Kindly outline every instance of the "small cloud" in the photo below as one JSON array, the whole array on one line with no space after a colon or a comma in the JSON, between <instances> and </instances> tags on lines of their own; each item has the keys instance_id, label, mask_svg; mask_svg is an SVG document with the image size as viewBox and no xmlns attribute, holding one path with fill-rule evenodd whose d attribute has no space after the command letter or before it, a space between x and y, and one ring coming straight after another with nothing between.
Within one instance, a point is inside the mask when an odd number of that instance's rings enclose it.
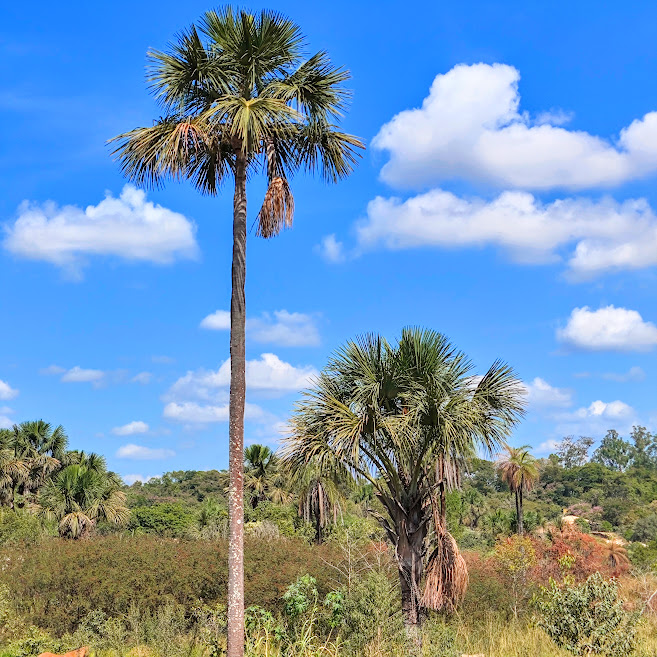
<instances>
[{"instance_id":1,"label":"small cloud","mask_svg":"<svg viewBox=\"0 0 657 657\"><path fill-rule=\"evenodd\" d=\"M634 366L624 373L603 373L601 378L608 380L622 383L629 382L639 382L645 380L646 375L643 369L638 366Z\"/></svg>"},{"instance_id":2,"label":"small cloud","mask_svg":"<svg viewBox=\"0 0 657 657\"><path fill-rule=\"evenodd\" d=\"M566 408L572 406L572 394L570 390L553 387L541 377L537 377L530 383L524 384L527 392L527 397L530 405L543 408L554 408L559 407Z\"/></svg>"},{"instance_id":3,"label":"small cloud","mask_svg":"<svg viewBox=\"0 0 657 657\"><path fill-rule=\"evenodd\" d=\"M62 374L61 381L67 383L91 383L95 385L99 385L103 382L105 375L105 371L94 369L87 369L76 366Z\"/></svg>"},{"instance_id":4,"label":"small cloud","mask_svg":"<svg viewBox=\"0 0 657 657\"><path fill-rule=\"evenodd\" d=\"M0 400L9 400L14 398L20 394L18 390L11 387L6 381L0 380Z\"/></svg>"},{"instance_id":5,"label":"small cloud","mask_svg":"<svg viewBox=\"0 0 657 657\"><path fill-rule=\"evenodd\" d=\"M150 480L156 478L153 476L146 476L139 474L127 474L120 476L126 485L130 486L138 481L144 483L148 482Z\"/></svg>"},{"instance_id":6,"label":"small cloud","mask_svg":"<svg viewBox=\"0 0 657 657\"><path fill-rule=\"evenodd\" d=\"M537 125L561 126L573 121L574 113L566 111L562 109L553 109L538 114L534 123Z\"/></svg>"},{"instance_id":7,"label":"small cloud","mask_svg":"<svg viewBox=\"0 0 657 657\"><path fill-rule=\"evenodd\" d=\"M230 330L231 321L230 320L230 311L218 310L207 316L201 321L200 326L202 328L212 330Z\"/></svg>"},{"instance_id":8,"label":"small cloud","mask_svg":"<svg viewBox=\"0 0 657 657\"><path fill-rule=\"evenodd\" d=\"M536 450L536 453L541 454L546 454L553 453L558 446L559 445L559 441L553 439L549 439L541 443Z\"/></svg>"},{"instance_id":9,"label":"small cloud","mask_svg":"<svg viewBox=\"0 0 657 657\"><path fill-rule=\"evenodd\" d=\"M116 458L121 458L139 460L160 460L170 458L176 455L173 450L165 448L151 448L134 444L127 444L119 448L116 453Z\"/></svg>"},{"instance_id":10,"label":"small cloud","mask_svg":"<svg viewBox=\"0 0 657 657\"><path fill-rule=\"evenodd\" d=\"M39 374L47 376L54 375L58 375L63 373L67 370L65 368L55 365L50 365L49 367L43 368L39 370Z\"/></svg>"},{"instance_id":11,"label":"small cloud","mask_svg":"<svg viewBox=\"0 0 657 657\"><path fill-rule=\"evenodd\" d=\"M174 358L164 355L156 355L151 357L152 362L156 364L166 364L164 365L172 364L176 362Z\"/></svg>"},{"instance_id":12,"label":"small cloud","mask_svg":"<svg viewBox=\"0 0 657 657\"><path fill-rule=\"evenodd\" d=\"M346 259L343 242L337 240L335 234L331 234L322 238L321 243L315 246L315 251L327 262L334 264L338 264L343 263Z\"/></svg>"},{"instance_id":13,"label":"small cloud","mask_svg":"<svg viewBox=\"0 0 657 657\"><path fill-rule=\"evenodd\" d=\"M140 384L144 385L149 384L151 380L153 375L149 371L145 371L139 373L132 377L131 382Z\"/></svg>"},{"instance_id":14,"label":"small cloud","mask_svg":"<svg viewBox=\"0 0 657 657\"><path fill-rule=\"evenodd\" d=\"M567 346L577 349L592 351L648 351L657 345L657 326L650 322L644 321L641 315L636 311L610 305L594 311L587 306L573 309L565 327L557 330L557 339Z\"/></svg>"},{"instance_id":15,"label":"small cloud","mask_svg":"<svg viewBox=\"0 0 657 657\"><path fill-rule=\"evenodd\" d=\"M112 429L112 433L119 436L124 436L138 434L143 434L149 432L149 425L142 421L133 421L128 424L116 427Z\"/></svg>"}]
</instances>

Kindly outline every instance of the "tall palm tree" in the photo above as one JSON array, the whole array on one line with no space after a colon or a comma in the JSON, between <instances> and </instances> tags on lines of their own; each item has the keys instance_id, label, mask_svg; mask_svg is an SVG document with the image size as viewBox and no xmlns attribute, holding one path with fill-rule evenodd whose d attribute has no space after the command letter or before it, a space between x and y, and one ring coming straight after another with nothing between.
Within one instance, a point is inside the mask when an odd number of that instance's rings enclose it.
<instances>
[{"instance_id":1,"label":"tall palm tree","mask_svg":"<svg viewBox=\"0 0 657 657\"><path fill-rule=\"evenodd\" d=\"M517 532L520 536L524 533L523 514L523 495L534 487L539 477L539 471L536 459L531 455L527 446L515 448L506 445L506 453L498 459L497 466L501 476L515 496L517 525Z\"/></svg>"},{"instance_id":2,"label":"tall palm tree","mask_svg":"<svg viewBox=\"0 0 657 657\"><path fill-rule=\"evenodd\" d=\"M107 471L104 459L96 454L82 455L77 461L61 469L52 479L48 480L40 492L38 500L40 514L49 519L56 519L59 523L60 536L76 539L88 537L98 521L103 520L119 525L124 524L129 518L129 510L126 504L126 498L122 490L122 482L116 474Z\"/></svg>"},{"instance_id":3,"label":"tall palm tree","mask_svg":"<svg viewBox=\"0 0 657 657\"><path fill-rule=\"evenodd\" d=\"M184 31L167 52L150 51L149 82L165 113L149 127L139 128L118 136L117 155L124 173L139 185L160 186L165 179L188 179L203 194L216 195L223 180L234 177L232 282L230 351L231 379L229 407L229 509L230 519L228 605L228 657L244 654L243 527L243 446L245 387L245 291L247 215L246 177L263 170L269 185L257 218L257 234L268 239L292 224L294 201L288 180L299 168L318 173L327 181L335 182L352 172L362 145L359 139L339 131L335 124L343 112L349 94L342 85L350 78L348 71L335 67L323 50L307 58L304 38L297 24L275 12L265 10L255 13L229 8L207 12L198 24Z\"/></svg>"},{"instance_id":4,"label":"tall palm tree","mask_svg":"<svg viewBox=\"0 0 657 657\"><path fill-rule=\"evenodd\" d=\"M395 549L401 586L403 615L411 638L417 635L422 607L452 610L467 585L467 570L451 536L446 532L443 488L457 485L461 461L477 446L489 451L502 444L522 412L522 387L510 368L498 361L479 379L472 376L472 364L438 332L406 328L397 344L391 344L378 335L370 335L348 343L334 354L314 385L297 406L292 422L292 430L283 447L284 460L294 469L301 469L313 461L330 468L338 464L371 484L387 515L378 517ZM432 522L435 529L433 551L427 551L426 542ZM426 562L428 575L423 594L420 589Z\"/></svg>"}]
</instances>

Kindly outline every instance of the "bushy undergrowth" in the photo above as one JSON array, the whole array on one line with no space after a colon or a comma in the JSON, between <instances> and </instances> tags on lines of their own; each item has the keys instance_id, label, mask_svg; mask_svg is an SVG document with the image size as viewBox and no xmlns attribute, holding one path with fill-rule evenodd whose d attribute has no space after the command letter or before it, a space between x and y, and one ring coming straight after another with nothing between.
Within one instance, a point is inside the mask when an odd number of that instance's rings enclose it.
<instances>
[{"instance_id":1,"label":"bushy undergrowth","mask_svg":"<svg viewBox=\"0 0 657 657\"><path fill-rule=\"evenodd\" d=\"M72 631L90 612L99 611L111 616L127 613L132 606L149 613L167 604L176 604L190 610L200 601L209 604L225 602L227 582L227 543L223 541L161 539L149 536L131 537L108 536L86 541L51 540L36 546L9 548L4 551L4 563L0 575L0 583L6 586L18 612L30 623L59 634ZM281 597L289 584L302 574L309 573L316 577L319 588L324 594L328 591L331 571L326 564L337 559L336 550L329 545L313 547L301 540L259 540L247 538L245 545L245 591L247 604L276 609L282 606Z\"/></svg>"}]
</instances>

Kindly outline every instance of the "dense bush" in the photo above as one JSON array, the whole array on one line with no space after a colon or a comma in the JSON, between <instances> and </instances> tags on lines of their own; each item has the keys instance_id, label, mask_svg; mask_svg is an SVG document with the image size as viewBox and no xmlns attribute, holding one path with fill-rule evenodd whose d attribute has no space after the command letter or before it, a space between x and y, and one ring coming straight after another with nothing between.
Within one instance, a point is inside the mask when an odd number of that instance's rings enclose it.
<instances>
[{"instance_id":1,"label":"dense bush","mask_svg":"<svg viewBox=\"0 0 657 657\"><path fill-rule=\"evenodd\" d=\"M85 541L51 540L34 547L8 549L5 553L5 566L0 575L0 584L5 584L19 613L24 615L28 622L58 634L75 629L81 620L93 611L101 611L110 616L127 613L132 605L144 611L153 611L166 604L181 604L189 611L199 602L211 604L225 602L227 581L227 545L225 541L159 539L154 537L108 537ZM336 558L336 552L329 546L313 547L297 539L261 541L247 539L245 546L245 574L246 602L273 609L280 608L282 595L289 584L302 574L309 573L315 577L322 596L329 590L332 571L325 565Z\"/></svg>"},{"instance_id":2,"label":"dense bush","mask_svg":"<svg viewBox=\"0 0 657 657\"><path fill-rule=\"evenodd\" d=\"M576 584L570 579L561 585L553 579L548 587L541 587L541 593L536 600L536 608L539 616L538 625L559 645L576 655L603 655L609 657L625 657L634 651L636 640L636 626L639 618L638 614L625 611L623 601L619 598L617 584L612 580L605 580L600 573L594 573L584 583Z\"/></svg>"}]
</instances>

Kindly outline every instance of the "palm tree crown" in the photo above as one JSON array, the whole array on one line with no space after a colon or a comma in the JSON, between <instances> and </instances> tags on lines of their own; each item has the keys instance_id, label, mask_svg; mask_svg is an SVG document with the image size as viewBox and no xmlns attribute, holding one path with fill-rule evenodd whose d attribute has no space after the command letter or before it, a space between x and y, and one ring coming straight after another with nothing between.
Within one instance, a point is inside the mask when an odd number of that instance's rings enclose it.
<instances>
[{"instance_id":1,"label":"palm tree crown","mask_svg":"<svg viewBox=\"0 0 657 657\"><path fill-rule=\"evenodd\" d=\"M333 66L326 52L305 56L305 42L298 26L278 13L264 10L257 14L227 9L207 12L198 25L185 30L167 52L150 51L149 84L165 113L149 127L138 128L115 138L117 155L125 174L139 185L160 185L167 178L190 180L201 193L216 194L222 182L242 165L252 174L263 170L268 177L269 187L257 218L259 235L270 238L292 222L294 202L287 180L300 168L318 173L328 181L336 181L352 172L362 143L357 138L339 131L334 123L341 115L350 94L342 85L350 76L347 71Z\"/></svg>"}]
</instances>

